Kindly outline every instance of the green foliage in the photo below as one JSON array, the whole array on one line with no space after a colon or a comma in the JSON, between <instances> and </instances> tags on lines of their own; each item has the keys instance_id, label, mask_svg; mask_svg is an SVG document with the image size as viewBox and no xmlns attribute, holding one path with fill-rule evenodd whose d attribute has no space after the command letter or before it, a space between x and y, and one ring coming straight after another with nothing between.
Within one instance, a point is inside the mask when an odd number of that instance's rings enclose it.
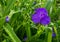
<instances>
[{"instance_id":1,"label":"green foliage","mask_svg":"<svg viewBox=\"0 0 60 42\"><path fill-rule=\"evenodd\" d=\"M60 42L60 1L58 0L0 0L0 42ZM46 26L44 26L40 24L34 24L31 19L32 14L33 14L35 9L37 8L41 8L40 7L46 8L48 11L49 17L50 15L51 20L50 24ZM52 28L54 28L54 31L56 35L57 36L53 38L52 35ZM6 23L6 16L8 16L10 20L8 21L10 22ZM24 40L24 37L27 36L26 40Z\"/></svg>"}]
</instances>

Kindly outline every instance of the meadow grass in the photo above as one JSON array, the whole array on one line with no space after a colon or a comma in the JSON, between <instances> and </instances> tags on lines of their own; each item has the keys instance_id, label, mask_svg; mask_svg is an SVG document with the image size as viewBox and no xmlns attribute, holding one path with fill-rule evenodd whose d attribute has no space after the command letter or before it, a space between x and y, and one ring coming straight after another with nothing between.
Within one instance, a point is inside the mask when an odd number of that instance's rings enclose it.
<instances>
[{"instance_id":1,"label":"meadow grass","mask_svg":"<svg viewBox=\"0 0 60 42\"><path fill-rule=\"evenodd\" d=\"M0 0L0 42L60 42L60 1L58 0ZM35 24L32 20L32 14L34 14L36 8L46 8L46 9L48 12L48 14L51 20L49 24L45 26L41 24ZM53 38L52 34L55 35ZM54 31L55 34L53 34ZM9 18L6 18L7 17Z\"/></svg>"}]
</instances>

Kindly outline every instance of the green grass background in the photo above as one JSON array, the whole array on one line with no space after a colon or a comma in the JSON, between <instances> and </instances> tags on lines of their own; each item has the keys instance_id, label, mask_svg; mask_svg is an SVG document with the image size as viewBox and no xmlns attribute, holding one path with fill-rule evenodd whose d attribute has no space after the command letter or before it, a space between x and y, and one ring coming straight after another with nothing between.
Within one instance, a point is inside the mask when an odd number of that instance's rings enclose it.
<instances>
[{"instance_id":1,"label":"green grass background","mask_svg":"<svg viewBox=\"0 0 60 42\"><path fill-rule=\"evenodd\" d=\"M0 42L60 42L60 0L0 0ZM31 19L32 14L33 14L35 9L38 8L42 8L40 7L45 8L48 10L49 17L50 15L51 20L50 24L46 26L44 26L40 24L34 24ZM52 28L53 27L56 35L57 36L53 38L52 35ZM7 24L5 20L6 18L7 15L9 18L10 19L8 23ZM26 41L24 41L24 36L28 36L27 37Z\"/></svg>"}]
</instances>

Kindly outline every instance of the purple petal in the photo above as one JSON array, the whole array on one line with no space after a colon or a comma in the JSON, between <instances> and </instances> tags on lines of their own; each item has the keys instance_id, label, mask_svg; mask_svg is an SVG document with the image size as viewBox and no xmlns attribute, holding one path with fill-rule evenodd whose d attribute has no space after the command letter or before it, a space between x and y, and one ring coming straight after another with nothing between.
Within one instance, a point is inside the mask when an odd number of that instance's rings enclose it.
<instances>
[{"instance_id":1,"label":"purple petal","mask_svg":"<svg viewBox=\"0 0 60 42\"><path fill-rule=\"evenodd\" d=\"M6 16L6 22L9 22L9 18L10 17Z\"/></svg>"},{"instance_id":2,"label":"purple petal","mask_svg":"<svg viewBox=\"0 0 60 42\"><path fill-rule=\"evenodd\" d=\"M54 33L52 33L52 37L55 37L57 35Z\"/></svg>"},{"instance_id":3,"label":"purple petal","mask_svg":"<svg viewBox=\"0 0 60 42\"><path fill-rule=\"evenodd\" d=\"M41 24L44 25L48 25L50 22L50 17L48 16L44 16L40 21Z\"/></svg>"},{"instance_id":4,"label":"purple petal","mask_svg":"<svg viewBox=\"0 0 60 42\"><path fill-rule=\"evenodd\" d=\"M32 21L35 23L39 23L40 22L40 18L38 14L33 14L32 17Z\"/></svg>"},{"instance_id":5,"label":"purple petal","mask_svg":"<svg viewBox=\"0 0 60 42\"><path fill-rule=\"evenodd\" d=\"M37 8L35 11L35 13L39 14L43 14L48 15L48 11L44 8Z\"/></svg>"},{"instance_id":6,"label":"purple petal","mask_svg":"<svg viewBox=\"0 0 60 42\"><path fill-rule=\"evenodd\" d=\"M40 19L41 19L46 16L44 15L46 14L39 14Z\"/></svg>"},{"instance_id":7,"label":"purple petal","mask_svg":"<svg viewBox=\"0 0 60 42\"><path fill-rule=\"evenodd\" d=\"M24 36L24 39L22 40L26 41L27 40L27 36Z\"/></svg>"}]
</instances>

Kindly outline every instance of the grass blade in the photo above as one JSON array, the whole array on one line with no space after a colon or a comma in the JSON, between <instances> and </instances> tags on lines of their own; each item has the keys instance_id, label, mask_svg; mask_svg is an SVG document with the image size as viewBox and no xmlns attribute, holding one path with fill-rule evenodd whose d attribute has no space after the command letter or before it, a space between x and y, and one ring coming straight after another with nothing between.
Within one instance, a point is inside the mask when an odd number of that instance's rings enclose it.
<instances>
[{"instance_id":1,"label":"grass blade","mask_svg":"<svg viewBox=\"0 0 60 42\"><path fill-rule=\"evenodd\" d=\"M52 29L51 31L49 27L48 31L48 35L47 42L52 42Z\"/></svg>"},{"instance_id":2,"label":"grass blade","mask_svg":"<svg viewBox=\"0 0 60 42\"><path fill-rule=\"evenodd\" d=\"M3 26L3 27L7 33L11 38L13 41L14 42L21 42L21 41L16 35L12 29L12 27L8 24L5 25L7 26Z\"/></svg>"},{"instance_id":3,"label":"grass blade","mask_svg":"<svg viewBox=\"0 0 60 42\"><path fill-rule=\"evenodd\" d=\"M4 16L6 16L7 15L9 11L12 7L16 0L8 0L7 5L4 12Z\"/></svg>"}]
</instances>

